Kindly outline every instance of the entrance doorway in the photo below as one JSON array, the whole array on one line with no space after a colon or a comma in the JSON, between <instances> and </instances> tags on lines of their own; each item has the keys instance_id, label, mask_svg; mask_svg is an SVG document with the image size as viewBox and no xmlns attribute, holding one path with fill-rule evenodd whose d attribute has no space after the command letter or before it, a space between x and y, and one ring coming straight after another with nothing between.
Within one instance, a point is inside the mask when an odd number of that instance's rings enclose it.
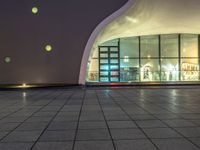
<instances>
[{"instance_id":1,"label":"entrance doorway","mask_svg":"<svg viewBox=\"0 0 200 150\"><path fill-rule=\"evenodd\" d=\"M119 46L99 46L99 82L120 82L120 53Z\"/></svg>"}]
</instances>

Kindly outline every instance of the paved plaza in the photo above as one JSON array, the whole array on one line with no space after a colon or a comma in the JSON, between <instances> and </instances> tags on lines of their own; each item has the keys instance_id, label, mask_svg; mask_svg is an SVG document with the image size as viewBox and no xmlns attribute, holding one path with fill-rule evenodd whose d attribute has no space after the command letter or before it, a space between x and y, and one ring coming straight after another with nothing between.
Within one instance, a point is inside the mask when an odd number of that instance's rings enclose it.
<instances>
[{"instance_id":1,"label":"paved plaza","mask_svg":"<svg viewBox=\"0 0 200 150\"><path fill-rule=\"evenodd\" d=\"M63 88L20 90L0 90L0 150L91 150L200 150L200 86L186 87L181 87L169 87L165 88L161 87L152 87L112 88Z\"/></svg>"}]
</instances>

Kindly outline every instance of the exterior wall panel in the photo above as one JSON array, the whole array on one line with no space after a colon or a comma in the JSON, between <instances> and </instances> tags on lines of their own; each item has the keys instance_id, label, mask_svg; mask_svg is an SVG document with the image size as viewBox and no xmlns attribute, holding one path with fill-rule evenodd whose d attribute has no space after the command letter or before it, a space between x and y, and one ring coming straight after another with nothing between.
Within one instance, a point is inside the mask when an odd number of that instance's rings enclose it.
<instances>
[{"instance_id":1,"label":"exterior wall panel","mask_svg":"<svg viewBox=\"0 0 200 150\"><path fill-rule=\"evenodd\" d=\"M42 84L78 84L81 61L86 44L92 32L100 22L125 4L127 0L70 0L51 0L45 1L19 0L15 1L11 0L1 0L0 5L0 80L0 84L19 84L23 83ZM53 48L53 51L48 53L44 50L45 44L51 44ZM32 14L30 9L34 6L38 7L39 11L38 14ZM4 60L8 55L11 59L11 63L5 63Z\"/></svg>"}]
</instances>

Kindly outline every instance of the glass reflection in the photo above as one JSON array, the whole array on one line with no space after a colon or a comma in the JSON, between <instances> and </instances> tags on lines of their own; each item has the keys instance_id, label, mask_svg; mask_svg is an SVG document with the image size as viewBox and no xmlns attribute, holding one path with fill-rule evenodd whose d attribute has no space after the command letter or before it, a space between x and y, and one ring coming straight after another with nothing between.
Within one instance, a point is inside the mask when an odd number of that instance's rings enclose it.
<instances>
[{"instance_id":1,"label":"glass reflection","mask_svg":"<svg viewBox=\"0 0 200 150\"><path fill-rule=\"evenodd\" d=\"M161 64L161 80L164 81L178 81L179 79L179 70L178 59L162 59Z\"/></svg>"},{"instance_id":2,"label":"glass reflection","mask_svg":"<svg viewBox=\"0 0 200 150\"><path fill-rule=\"evenodd\" d=\"M129 38L124 38L120 40L120 47L121 51L120 55L122 59L124 57L127 56L130 58L139 58L139 38L137 37L133 37Z\"/></svg>"},{"instance_id":3,"label":"glass reflection","mask_svg":"<svg viewBox=\"0 0 200 150\"><path fill-rule=\"evenodd\" d=\"M181 80L184 81L198 81L199 79L199 68L198 59L181 59Z\"/></svg>"},{"instance_id":4,"label":"glass reflection","mask_svg":"<svg viewBox=\"0 0 200 150\"><path fill-rule=\"evenodd\" d=\"M141 70L140 68L141 72L140 74L141 76L141 81L160 81L160 71L159 60L157 59L142 59L141 62Z\"/></svg>"},{"instance_id":5,"label":"glass reflection","mask_svg":"<svg viewBox=\"0 0 200 150\"><path fill-rule=\"evenodd\" d=\"M121 64L120 67L120 80L123 82L138 82L139 80L139 59L129 59L129 61L125 61L124 59L121 59L120 64Z\"/></svg>"},{"instance_id":6,"label":"glass reflection","mask_svg":"<svg viewBox=\"0 0 200 150\"><path fill-rule=\"evenodd\" d=\"M147 58L154 57L159 57L159 41L158 36L144 36L146 37L141 37L141 57Z\"/></svg>"},{"instance_id":7,"label":"glass reflection","mask_svg":"<svg viewBox=\"0 0 200 150\"><path fill-rule=\"evenodd\" d=\"M178 59L178 35L161 35L161 57L177 57Z\"/></svg>"},{"instance_id":8,"label":"glass reflection","mask_svg":"<svg viewBox=\"0 0 200 150\"><path fill-rule=\"evenodd\" d=\"M186 34L185 35L181 35L181 57L198 57L198 35L194 35Z\"/></svg>"}]
</instances>

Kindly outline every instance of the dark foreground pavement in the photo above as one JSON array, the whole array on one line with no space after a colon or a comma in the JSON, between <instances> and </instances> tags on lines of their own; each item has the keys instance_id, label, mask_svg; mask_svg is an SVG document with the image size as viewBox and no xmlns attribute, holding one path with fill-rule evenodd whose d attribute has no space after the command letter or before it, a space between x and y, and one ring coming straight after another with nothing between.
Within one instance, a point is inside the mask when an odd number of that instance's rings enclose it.
<instances>
[{"instance_id":1,"label":"dark foreground pavement","mask_svg":"<svg viewBox=\"0 0 200 150\"><path fill-rule=\"evenodd\" d=\"M139 88L141 89L134 88L112 89L100 88L80 89L43 89L11 91L0 91L0 150L27 150L31 149L36 150L196 150L200 149L200 87L192 87L154 88Z\"/></svg>"}]
</instances>

